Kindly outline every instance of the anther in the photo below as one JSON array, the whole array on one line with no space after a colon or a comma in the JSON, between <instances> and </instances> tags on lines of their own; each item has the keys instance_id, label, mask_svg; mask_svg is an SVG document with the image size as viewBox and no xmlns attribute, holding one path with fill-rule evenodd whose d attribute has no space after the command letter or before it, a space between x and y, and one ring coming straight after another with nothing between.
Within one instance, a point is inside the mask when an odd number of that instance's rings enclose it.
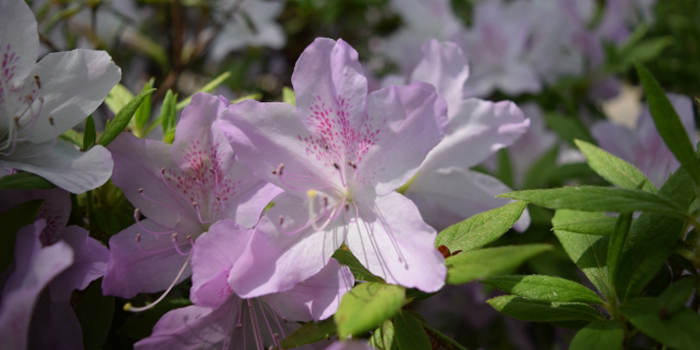
<instances>
[{"instance_id":1,"label":"anther","mask_svg":"<svg viewBox=\"0 0 700 350\"><path fill-rule=\"evenodd\" d=\"M333 165L338 171L340 168L340 166L336 163L334 161Z\"/></svg>"},{"instance_id":2,"label":"anther","mask_svg":"<svg viewBox=\"0 0 700 350\"><path fill-rule=\"evenodd\" d=\"M137 233L136 238L136 242L139 243L140 243L141 239L141 234L139 233Z\"/></svg>"},{"instance_id":3,"label":"anther","mask_svg":"<svg viewBox=\"0 0 700 350\"><path fill-rule=\"evenodd\" d=\"M329 204L328 197L325 197L324 195L323 199L323 203L324 207L327 207Z\"/></svg>"},{"instance_id":4,"label":"anther","mask_svg":"<svg viewBox=\"0 0 700 350\"><path fill-rule=\"evenodd\" d=\"M238 329L239 329L244 325L241 323L237 323L235 327Z\"/></svg>"},{"instance_id":5,"label":"anther","mask_svg":"<svg viewBox=\"0 0 700 350\"><path fill-rule=\"evenodd\" d=\"M19 116L16 116L13 118L17 128L21 127L20 126L19 122L20 118Z\"/></svg>"},{"instance_id":6,"label":"anther","mask_svg":"<svg viewBox=\"0 0 700 350\"><path fill-rule=\"evenodd\" d=\"M317 192L315 190L311 189L307 191L307 196L311 199L312 199L316 196Z\"/></svg>"},{"instance_id":7,"label":"anther","mask_svg":"<svg viewBox=\"0 0 700 350\"><path fill-rule=\"evenodd\" d=\"M279 225L282 226L284 221L284 217L280 215L279 218Z\"/></svg>"},{"instance_id":8,"label":"anther","mask_svg":"<svg viewBox=\"0 0 700 350\"><path fill-rule=\"evenodd\" d=\"M161 174L164 175L165 173L165 168L163 168L165 167L161 168Z\"/></svg>"},{"instance_id":9,"label":"anther","mask_svg":"<svg viewBox=\"0 0 700 350\"><path fill-rule=\"evenodd\" d=\"M350 166L354 169L358 169L357 168L356 164L351 161L349 161L347 162L349 166Z\"/></svg>"},{"instance_id":10,"label":"anther","mask_svg":"<svg viewBox=\"0 0 700 350\"><path fill-rule=\"evenodd\" d=\"M39 76L35 75L34 78L38 88L41 89L41 84Z\"/></svg>"},{"instance_id":11,"label":"anther","mask_svg":"<svg viewBox=\"0 0 700 350\"><path fill-rule=\"evenodd\" d=\"M54 123L54 119L51 115L49 118L49 122L53 127Z\"/></svg>"},{"instance_id":12,"label":"anther","mask_svg":"<svg viewBox=\"0 0 700 350\"><path fill-rule=\"evenodd\" d=\"M277 172L279 176L283 176L284 164L280 164L278 167Z\"/></svg>"},{"instance_id":13,"label":"anther","mask_svg":"<svg viewBox=\"0 0 700 350\"><path fill-rule=\"evenodd\" d=\"M287 318L283 317L282 316L282 320L284 323L288 323L289 322Z\"/></svg>"},{"instance_id":14,"label":"anther","mask_svg":"<svg viewBox=\"0 0 700 350\"><path fill-rule=\"evenodd\" d=\"M138 192L139 194L143 194L144 190L143 188L139 188Z\"/></svg>"},{"instance_id":15,"label":"anther","mask_svg":"<svg viewBox=\"0 0 700 350\"><path fill-rule=\"evenodd\" d=\"M31 95L27 95L26 98L27 100L31 102L33 100L33 96L30 94Z\"/></svg>"},{"instance_id":16,"label":"anther","mask_svg":"<svg viewBox=\"0 0 700 350\"><path fill-rule=\"evenodd\" d=\"M171 234L171 238L176 244L177 240L177 236L178 236L177 232Z\"/></svg>"},{"instance_id":17,"label":"anther","mask_svg":"<svg viewBox=\"0 0 700 350\"><path fill-rule=\"evenodd\" d=\"M271 345L268 349L269 350L274 350L275 348L275 347Z\"/></svg>"},{"instance_id":18,"label":"anther","mask_svg":"<svg viewBox=\"0 0 700 350\"><path fill-rule=\"evenodd\" d=\"M349 203L347 203L346 202L345 207L346 212L348 212L350 208L349 207Z\"/></svg>"}]
</instances>

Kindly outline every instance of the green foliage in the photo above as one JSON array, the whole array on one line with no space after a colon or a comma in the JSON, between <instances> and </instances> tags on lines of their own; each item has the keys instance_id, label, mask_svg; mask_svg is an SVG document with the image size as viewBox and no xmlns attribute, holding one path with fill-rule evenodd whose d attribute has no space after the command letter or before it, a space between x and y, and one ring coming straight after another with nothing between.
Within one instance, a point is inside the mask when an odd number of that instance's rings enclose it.
<instances>
[{"instance_id":1,"label":"green foliage","mask_svg":"<svg viewBox=\"0 0 700 350\"><path fill-rule=\"evenodd\" d=\"M134 99L134 95L124 86L120 84L116 84L110 91L105 100L105 103L111 111L112 113L116 114L123 108L132 100Z\"/></svg>"},{"instance_id":2,"label":"green foliage","mask_svg":"<svg viewBox=\"0 0 700 350\"><path fill-rule=\"evenodd\" d=\"M102 146L106 146L114 140L126 127L129 123L135 112L141 104L155 89L150 89L142 92L122 107L116 115L112 122L108 124L99 140L98 144Z\"/></svg>"},{"instance_id":3,"label":"green foliage","mask_svg":"<svg viewBox=\"0 0 700 350\"><path fill-rule=\"evenodd\" d=\"M430 341L421 324L417 319L408 312L400 312L400 313L393 318L394 332L394 338L399 350L428 350L432 349Z\"/></svg>"},{"instance_id":4,"label":"green foliage","mask_svg":"<svg viewBox=\"0 0 700 350\"><path fill-rule=\"evenodd\" d=\"M675 349L686 350L696 349L700 343L700 316L692 310L685 308L672 314L667 311L660 310L660 303L659 299L645 297L632 299L625 303L620 309L629 322L642 332L670 347Z\"/></svg>"},{"instance_id":5,"label":"green foliage","mask_svg":"<svg viewBox=\"0 0 700 350\"><path fill-rule=\"evenodd\" d=\"M181 101L176 104L176 109L179 111L185 108L190 103L193 96L198 93L204 92L209 93L213 91L217 87L223 83L231 76L231 72L228 71L221 74L208 83L192 95Z\"/></svg>"},{"instance_id":6,"label":"green foliage","mask_svg":"<svg viewBox=\"0 0 700 350\"><path fill-rule=\"evenodd\" d=\"M381 350L397 350L398 348L397 344L395 340L395 335L394 326L392 320L386 320L382 325L373 331L372 335L369 340L369 342L372 346L374 348Z\"/></svg>"},{"instance_id":7,"label":"green foliage","mask_svg":"<svg viewBox=\"0 0 700 350\"><path fill-rule=\"evenodd\" d=\"M543 244L528 244L530 245L508 246L479 249L461 253L447 258L445 262L448 268L447 275L447 283L452 284L460 284L496 275L510 273L528 259L544 252L552 249L551 245Z\"/></svg>"},{"instance_id":8,"label":"green foliage","mask_svg":"<svg viewBox=\"0 0 700 350\"><path fill-rule=\"evenodd\" d=\"M285 86L282 90L283 102L288 103L294 105L296 105L296 99L295 92L290 88Z\"/></svg>"},{"instance_id":9,"label":"green foliage","mask_svg":"<svg viewBox=\"0 0 700 350\"><path fill-rule=\"evenodd\" d=\"M95 122L91 114L86 120L85 126L82 146L83 150L87 150L91 148L95 143L96 137Z\"/></svg>"},{"instance_id":10,"label":"green foliage","mask_svg":"<svg viewBox=\"0 0 700 350\"><path fill-rule=\"evenodd\" d=\"M36 217L44 200L32 200L20 204L0 214L0 271L3 271L11 263L14 258L14 254L16 235L17 231L22 228L35 222Z\"/></svg>"},{"instance_id":11,"label":"green foliage","mask_svg":"<svg viewBox=\"0 0 700 350\"><path fill-rule=\"evenodd\" d=\"M151 99L151 95L150 93L146 95L143 101L137 109L132 120L133 126L133 131L136 136L142 138L146 136L144 129L151 115L152 102ZM143 86L141 93L153 89L153 85L155 80L156 79L152 78Z\"/></svg>"},{"instance_id":12,"label":"green foliage","mask_svg":"<svg viewBox=\"0 0 700 350\"><path fill-rule=\"evenodd\" d=\"M405 288L400 286L390 285L374 282L360 284L356 286L342 297L340 304L334 318L338 331L339 338L344 339L351 335L358 335L373 329L397 313L403 304L405 299Z\"/></svg>"},{"instance_id":13,"label":"green foliage","mask_svg":"<svg viewBox=\"0 0 700 350\"><path fill-rule=\"evenodd\" d=\"M604 304L603 300L594 292L578 283L558 277L538 275L531 275L529 276L500 276L487 278L482 281L483 283L502 290L508 293L534 300L557 302L578 302L598 304Z\"/></svg>"},{"instance_id":14,"label":"green foliage","mask_svg":"<svg viewBox=\"0 0 700 350\"><path fill-rule=\"evenodd\" d=\"M34 190L55 188L56 186L52 183L38 175L26 172L20 172L18 173L4 176L0 178L0 190Z\"/></svg>"},{"instance_id":15,"label":"green foliage","mask_svg":"<svg viewBox=\"0 0 700 350\"><path fill-rule=\"evenodd\" d=\"M340 263L348 267L352 273L356 280L360 281L373 282L378 282L382 283L385 281L379 277L374 275L366 269L352 253L348 250L340 248L333 254L333 258L334 258Z\"/></svg>"},{"instance_id":16,"label":"green foliage","mask_svg":"<svg viewBox=\"0 0 700 350\"><path fill-rule=\"evenodd\" d=\"M592 321L601 320L602 316L593 308L585 303L569 302L550 302L534 300L512 295L507 295L486 300L490 305L500 312L511 317L521 320L539 322L576 321Z\"/></svg>"},{"instance_id":17,"label":"green foliage","mask_svg":"<svg viewBox=\"0 0 700 350\"><path fill-rule=\"evenodd\" d=\"M177 95L173 91L169 89L166 93L161 108L160 114L157 120L159 120L163 131L163 140L164 142L172 144L174 139L176 123L177 123L177 114L176 105Z\"/></svg>"},{"instance_id":18,"label":"green foliage","mask_svg":"<svg viewBox=\"0 0 700 350\"><path fill-rule=\"evenodd\" d=\"M633 189L637 188L640 183L643 183L643 189L649 192L656 193L657 189L635 166L603 150L592 144L579 140L574 140L576 144L581 151L587 158L588 165L602 177L611 183L622 188Z\"/></svg>"},{"instance_id":19,"label":"green foliage","mask_svg":"<svg viewBox=\"0 0 700 350\"><path fill-rule=\"evenodd\" d=\"M607 265L610 281L610 285L615 286L615 275L620 255L633 219L633 213L627 213L625 214L620 214L616 221L613 233L610 237L607 253Z\"/></svg>"},{"instance_id":20,"label":"green foliage","mask_svg":"<svg viewBox=\"0 0 700 350\"><path fill-rule=\"evenodd\" d=\"M577 213L577 215L569 217L565 220L558 220L553 225L553 230L564 231L570 233L575 233L593 235L611 235L614 231L617 218L608 216L601 212L578 212L565 210L561 210L556 212L566 212Z\"/></svg>"},{"instance_id":21,"label":"green foliage","mask_svg":"<svg viewBox=\"0 0 700 350\"><path fill-rule=\"evenodd\" d=\"M115 298L112 296L103 296L101 288L101 279L92 282L83 294L74 309L81 326L83 333L84 348L87 350L98 350L102 348L107 338L113 319L115 308Z\"/></svg>"},{"instance_id":22,"label":"green foliage","mask_svg":"<svg viewBox=\"0 0 700 350\"><path fill-rule=\"evenodd\" d=\"M659 296L659 307L667 312L672 314L677 312L683 307L690 297L693 292L698 286L698 281L696 277L687 277L679 280L674 283Z\"/></svg>"},{"instance_id":23,"label":"green foliage","mask_svg":"<svg viewBox=\"0 0 700 350\"><path fill-rule=\"evenodd\" d=\"M572 341L569 348L571 350L588 350L592 349L619 350L623 350L623 344L624 332L619 322L615 321L595 321L577 332Z\"/></svg>"},{"instance_id":24,"label":"green foliage","mask_svg":"<svg viewBox=\"0 0 700 350\"><path fill-rule=\"evenodd\" d=\"M307 322L298 329L286 336L281 342L281 348L292 348L328 339L336 333L336 326L333 318L329 318L318 322Z\"/></svg>"},{"instance_id":25,"label":"green foliage","mask_svg":"<svg viewBox=\"0 0 700 350\"><path fill-rule=\"evenodd\" d=\"M436 248L444 244L452 252L460 250L465 251L469 251L483 246L496 240L509 230L520 217L526 207L526 202L514 202L501 207L477 214L440 232L437 236L435 243Z\"/></svg>"}]
</instances>

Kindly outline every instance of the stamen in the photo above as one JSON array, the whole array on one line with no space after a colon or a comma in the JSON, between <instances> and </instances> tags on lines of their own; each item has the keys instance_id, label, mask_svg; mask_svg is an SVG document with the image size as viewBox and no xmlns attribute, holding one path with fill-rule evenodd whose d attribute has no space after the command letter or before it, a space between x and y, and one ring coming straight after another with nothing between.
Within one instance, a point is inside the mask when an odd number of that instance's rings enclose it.
<instances>
[{"instance_id":1,"label":"stamen","mask_svg":"<svg viewBox=\"0 0 700 350\"><path fill-rule=\"evenodd\" d=\"M198 202L194 201L196 202L192 202L192 204L194 207L196 211L198 219L201 224L205 224L208 222L203 220L201 215L200 208Z\"/></svg>"},{"instance_id":2,"label":"stamen","mask_svg":"<svg viewBox=\"0 0 700 350\"><path fill-rule=\"evenodd\" d=\"M161 168L160 174L162 180L169 189L174 193L180 197L186 200L190 200L179 192L172 188L168 182L165 177L165 168Z\"/></svg>"},{"instance_id":3,"label":"stamen","mask_svg":"<svg viewBox=\"0 0 700 350\"><path fill-rule=\"evenodd\" d=\"M153 307L163 300L172 289L177 283L177 282L184 272L192 256L193 255L189 255L184 264L171 284L161 296L154 302L143 307L133 307L131 303L124 304L124 311L137 312L141 312L149 309Z\"/></svg>"},{"instance_id":4,"label":"stamen","mask_svg":"<svg viewBox=\"0 0 700 350\"><path fill-rule=\"evenodd\" d=\"M41 84L39 76L35 75L34 77L35 81L36 84L39 89L41 89Z\"/></svg>"},{"instance_id":5,"label":"stamen","mask_svg":"<svg viewBox=\"0 0 700 350\"><path fill-rule=\"evenodd\" d=\"M263 308L260 300L258 298L258 306L268 329L269 334L272 336L274 344L279 346L278 341L278 336L276 339L274 332L271 327ZM270 346L271 349L274 349L274 346Z\"/></svg>"},{"instance_id":6,"label":"stamen","mask_svg":"<svg viewBox=\"0 0 700 350\"><path fill-rule=\"evenodd\" d=\"M142 188L141 187L138 191L141 196L150 201L159 205L167 207L175 210L179 210L179 209L173 206L163 203L152 198L151 198L144 193L144 189Z\"/></svg>"},{"instance_id":7,"label":"stamen","mask_svg":"<svg viewBox=\"0 0 700 350\"><path fill-rule=\"evenodd\" d=\"M173 230L162 232L152 231L146 228L141 224L140 219L140 210L141 209L137 208L134 211L134 218L136 222L136 223L140 228L146 232L151 234L158 235L172 234L177 232L177 230Z\"/></svg>"},{"instance_id":8,"label":"stamen","mask_svg":"<svg viewBox=\"0 0 700 350\"><path fill-rule=\"evenodd\" d=\"M186 253L182 252L179 247L177 243L177 233L173 233L171 236L171 239L173 243L174 247L178 254L182 255L183 256L189 255L192 253L194 246L192 238L189 234L187 237L187 239L191 246L190 252Z\"/></svg>"},{"instance_id":9,"label":"stamen","mask_svg":"<svg viewBox=\"0 0 700 350\"><path fill-rule=\"evenodd\" d=\"M239 305L239 311L237 323L235 327L237 328L241 328L243 325L241 321L243 310L243 299L241 299Z\"/></svg>"},{"instance_id":10,"label":"stamen","mask_svg":"<svg viewBox=\"0 0 700 350\"><path fill-rule=\"evenodd\" d=\"M145 254L155 254L167 251L171 249L172 248L167 248L159 250L152 251L148 251L142 248L140 244L141 240L141 234L139 233L137 233L136 238L137 248L138 250Z\"/></svg>"},{"instance_id":11,"label":"stamen","mask_svg":"<svg viewBox=\"0 0 700 350\"><path fill-rule=\"evenodd\" d=\"M247 300L249 313L251 317L253 327L253 331L256 342L256 346L258 350L262 350L263 345L262 339L259 328L259 325L256 313L252 306L250 300Z\"/></svg>"}]
</instances>

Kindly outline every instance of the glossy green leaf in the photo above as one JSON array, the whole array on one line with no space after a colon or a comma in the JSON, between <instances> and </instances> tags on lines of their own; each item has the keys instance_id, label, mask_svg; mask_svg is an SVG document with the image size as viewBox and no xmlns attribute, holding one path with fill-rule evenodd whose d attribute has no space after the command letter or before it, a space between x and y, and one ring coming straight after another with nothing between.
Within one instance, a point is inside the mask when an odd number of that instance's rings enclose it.
<instances>
[{"instance_id":1,"label":"glossy green leaf","mask_svg":"<svg viewBox=\"0 0 700 350\"><path fill-rule=\"evenodd\" d=\"M438 234L435 243L436 248L444 244L452 253L458 250L467 251L481 247L499 238L511 228L520 217L527 205L525 202L513 202L502 207L483 212L473 216L442 231Z\"/></svg>"},{"instance_id":2,"label":"glossy green leaf","mask_svg":"<svg viewBox=\"0 0 700 350\"><path fill-rule=\"evenodd\" d=\"M611 154L592 144L579 140L575 140L576 145L587 158L588 165L602 177L614 185L623 188L632 189L636 189L640 183L644 183L643 189L656 194L657 190L653 183L647 179L645 175L633 165Z\"/></svg>"},{"instance_id":3,"label":"glossy green leaf","mask_svg":"<svg viewBox=\"0 0 700 350\"><path fill-rule=\"evenodd\" d=\"M369 340L370 345L375 349L384 350L398 350L398 346L395 340L395 333L393 324L392 320L386 320L382 325L373 331L372 335Z\"/></svg>"},{"instance_id":4,"label":"glossy green leaf","mask_svg":"<svg viewBox=\"0 0 700 350\"><path fill-rule=\"evenodd\" d=\"M555 229L555 234L559 240L567 254L606 298L612 295L612 288L610 287L607 269L607 252L609 237L605 236L591 235L576 233ZM558 227L571 222L577 222L599 218L606 215L602 213L573 211L569 210L557 210L552 220L553 226Z\"/></svg>"},{"instance_id":5,"label":"glossy green leaf","mask_svg":"<svg viewBox=\"0 0 700 350\"><path fill-rule=\"evenodd\" d=\"M182 110L190 103L193 96L195 94L203 92L210 93L220 85L226 81L231 75L231 72L228 71L221 74L208 83L200 89L196 91L193 95L188 97L176 104L176 110Z\"/></svg>"},{"instance_id":6,"label":"glossy green leaf","mask_svg":"<svg viewBox=\"0 0 700 350\"><path fill-rule=\"evenodd\" d=\"M632 297L640 296L644 287L651 281L668 258L675 249L679 238L683 232L686 224L683 220L673 217L657 213L648 212L642 214L633 222L620 255L615 279L615 283L618 296L623 300ZM687 209L695 198L694 185L686 171L681 168L674 173L659 190L658 194L671 200L681 207Z\"/></svg>"},{"instance_id":7,"label":"glossy green leaf","mask_svg":"<svg viewBox=\"0 0 700 350\"><path fill-rule=\"evenodd\" d=\"M698 278L689 275L688 277L682 278L674 283L663 292L659 297L660 305L660 309L663 309L667 312L674 313L683 308L693 292L698 286Z\"/></svg>"},{"instance_id":8,"label":"glossy green leaf","mask_svg":"<svg viewBox=\"0 0 700 350\"><path fill-rule=\"evenodd\" d=\"M543 275L531 275L527 276L499 276L486 278L481 282L504 291L508 293L534 300L558 302L578 302L598 304L604 304L603 300L593 291L578 283L563 278Z\"/></svg>"},{"instance_id":9,"label":"glossy green leaf","mask_svg":"<svg viewBox=\"0 0 700 350\"><path fill-rule=\"evenodd\" d=\"M143 137L146 136L142 132L151 115L151 95L150 93L146 95L143 101L137 109L133 117L134 129L135 134L139 137ZM144 86L141 92L147 91L153 89L154 78L151 78Z\"/></svg>"},{"instance_id":10,"label":"glossy green leaf","mask_svg":"<svg viewBox=\"0 0 700 350\"><path fill-rule=\"evenodd\" d=\"M163 132L164 136L174 130L177 123L177 116L176 105L177 95L173 91L169 89L166 93L162 103L160 113L158 119L160 122Z\"/></svg>"},{"instance_id":11,"label":"glossy green leaf","mask_svg":"<svg viewBox=\"0 0 700 350\"><path fill-rule=\"evenodd\" d=\"M658 341L672 348L682 350L697 350L700 343L700 316L690 309L684 308L677 312L672 314L666 314L660 311L659 307L660 301L656 298L637 298L629 300L619 309L629 322L645 334Z\"/></svg>"},{"instance_id":12,"label":"glossy green leaf","mask_svg":"<svg viewBox=\"0 0 700 350\"><path fill-rule=\"evenodd\" d=\"M290 88L286 86L282 88L283 98L283 102L288 103L294 105L296 105L296 101L295 92Z\"/></svg>"},{"instance_id":13,"label":"glossy green leaf","mask_svg":"<svg viewBox=\"0 0 700 350\"><path fill-rule=\"evenodd\" d=\"M83 341L85 350L101 350L109 333L113 318L115 309L115 298L112 296L102 296L101 279L91 283L85 291L80 299L74 309L76 315L81 325L83 336Z\"/></svg>"},{"instance_id":14,"label":"glossy green leaf","mask_svg":"<svg viewBox=\"0 0 700 350\"><path fill-rule=\"evenodd\" d=\"M506 295L487 300L487 303L503 314L523 321L542 322L571 321L575 320L590 321L595 321L603 318L595 309L588 305L583 303L561 302L552 302L538 301L511 295Z\"/></svg>"},{"instance_id":15,"label":"glossy green leaf","mask_svg":"<svg viewBox=\"0 0 700 350\"><path fill-rule=\"evenodd\" d=\"M83 150L87 150L95 144L96 136L96 132L94 120L91 114L86 120L85 127L83 135L83 142L82 146Z\"/></svg>"},{"instance_id":16,"label":"glossy green leaf","mask_svg":"<svg viewBox=\"0 0 700 350\"><path fill-rule=\"evenodd\" d=\"M336 334L336 326L332 318L330 318L317 322L308 322L301 326L300 328L289 334L281 341L281 347L287 349L313 343L318 341L325 340Z\"/></svg>"},{"instance_id":17,"label":"glossy green leaf","mask_svg":"<svg viewBox=\"0 0 700 350\"><path fill-rule=\"evenodd\" d=\"M20 172L15 174L3 176L0 180L0 190L34 190L55 188L56 186L52 183L38 175L26 172Z\"/></svg>"},{"instance_id":18,"label":"glossy green leaf","mask_svg":"<svg viewBox=\"0 0 700 350\"><path fill-rule=\"evenodd\" d=\"M14 258L14 253L17 230L36 222L36 217L44 200L32 200L20 204L0 214L0 271L4 271L7 266L11 263Z\"/></svg>"},{"instance_id":19,"label":"glossy green leaf","mask_svg":"<svg viewBox=\"0 0 700 350\"><path fill-rule=\"evenodd\" d=\"M615 217L608 216L601 212L579 212L589 214L578 218L572 218L571 221L559 222L552 228L555 230L566 231L566 232L583 234L604 236L611 235L614 231L617 218Z\"/></svg>"},{"instance_id":20,"label":"glossy green leaf","mask_svg":"<svg viewBox=\"0 0 700 350\"><path fill-rule=\"evenodd\" d=\"M340 263L348 267L357 281L376 282L385 282L382 278L375 275L368 271L350 251L342 248L336 251L332 256Z\"/></svg>"},{"instance_id":21,"label":"glossy green leaf","mask_svg":"<svg viewBox=\"0 0 700 350\"><path fill-rule=\"evenodd\" d=\"M686 210L663 196L639 190L592 186L574 186L552 189L545 189L511 192L499 195L496 197L508 198L525 201L544 207L552 209L566 209L582 211L593 211L625 212L644 211L662 213L679 217L687 217Z\"/></svg>"},{"instance_id":22,"label":"glossy green leaf","mask_svg":"<svg viewBox=\"0 0 700 350\"><path fill-rule=\"evenodd\" d=\"M393 316L399 311L405 300L405 288L397 285L390 285L373 282L359 284L342 297L338 310L334 315L334 319L337 326L338 334L340 339L344 339L351 335L357 335L371 330Z\"/></svg>"},{"instance_id":23,"label":"glossy green leaf","mask_svg":"<svg viewBox=\"0 0 700 350\"><path fill-rule=\"evenodd\" d=\"M700 185L700 166L689 138L687 132L674 108L668 99L665 92L648 69L641 64L636 64L637 71L645 91L650 112L658 131L665 143L685 170L689 173L696 185Z\"/></svg>"},{"instance_id":24,"label":"glossy green leaf","mask_svg":"<svg viewBox=\"0 0 700 350\"><path fill-rule=\"evenodd\" d=\"M394 332L394 336L399 350L431 350L432 348L430 341L421 324L417 319L408 312L401 312L393 318Z\"/></svg>"},{"instance_id":25,"label":"glossy green leaf","mask_svg":"<svg viewBox=\"0 0 700 350\"><path fill-rule=\"evenodd\" d=\"M530 245L510 246L506 246L474 250L457 254L446 259L445 262L448 268L447 275L447 283L452 284L460 284L470 282L475 280L497 275L510 273L528 259L539 254L552 249L551 245L543 244L528 244Z\"/></svg>"},{"instance_id":26,"label":"glossy green leaf","mask_svg":"<svg viewBox=\"0 0 700 350\"><path fill-rule=\"evenodd\" d=\"M113 120L108 125L99 140L99 145L106 146L114 140L126 127L129 123L135 112L141 104L155 89L150 89L142 92L120 109Z\"/></svg>"},{"instance_id":27,"label":"glossy green leaf","mask_svg":"<svg viewBox=\"0 0 700 350\"><path fill-rule=\"evenodd\" d=\"M633 219L633 213L624 213L619 215L616 221L613 234L610 236L607 253L607 265L610 281L610 285L614 286L615 282L614 280L619 258Z\"/></svg>"},{"instance_id":28,"label":"glossy green leaf","mask_svg":"<svg viewBox=\"0 0 700 350\"><path fill-rule=\"evenodd\" d=\"M593 349L618 350L623 350L623 344L624 332L619 322L615 321L597 321L593 322L576 333L569 347L570 350L589 350Z\"/></svg>"}]
</instances>

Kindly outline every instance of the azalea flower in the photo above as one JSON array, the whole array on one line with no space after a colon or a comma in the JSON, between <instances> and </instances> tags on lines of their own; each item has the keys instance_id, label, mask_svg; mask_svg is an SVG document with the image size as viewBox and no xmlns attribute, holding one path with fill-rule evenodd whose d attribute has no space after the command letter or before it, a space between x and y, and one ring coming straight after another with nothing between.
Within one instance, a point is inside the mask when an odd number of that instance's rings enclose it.
<instances>
[{"instance_id":1,"label":"azalea flower","mask_svg":"<svg viewBox=\"0 0 700 350\"><path fill-rule=\"evenodd\" d=\"M151 336L135 344L135 349L162 349L166 348L187 349L253 349L262 350L270 347L281 348L279 341L301 326L294 321L317 321L330 317L336 310L342 295L351 289L354 279L348 268L332 259L320 272L285 292L267 294L250 299L242 299L235 294L227 278L240 262L240 253L255 231L244 228L229 220L221 220L198 240L192 257L193 273L193 287L190 295L195 305L170 311L156 324Z\"/></svg>"},{"instance_id":2,"label":"azalea flower","mask_svg":"<svg viewBox=\"0 0 700 350\"><path fill-rule=\"evenodd\" d=\"M103 293L129 298L141 292L151 293L165 289L189 276L188 263L193 242L213 224L222 219L232 219L246 227L253 227L257 222L265 206L279 193L279 189L255 176L241 163L234 160L233 150L219 128L219 114L230 105L227 100L201 93L194 96L191 103L184 110L175 132L175 140L172 146L159 141L138 138L128 133L122 133L109 147L116 163L112 182L123 190L125 196L137 208L134 215L136 223L110 239L111 254L107 273L103 281ZM141 219L141 213L148 219Z\"/></svg>"},{"instance_id":3,"label":"azalea flower","mask_svg":"<svg viewBox=\"0 0 700 350\"><path fill-rule=\"evenodd\" d=\"M681 165L666 145L656 129L648 107L646 107L639 118L635 129L605 121L596 122L592 127L591 132L601 148L631 163L641 170L653 184L659 187L664 183L670 174ZM692 144L697 142L692 101L685 96L668 93L667 95L679 116L688 134Z\"/></svg>"},{"instance_id":4,"label":"azalea flower","mask_svg":"<svg viewBox=\"0 0 700 350\"><path fill-rule=\"evenodd\" d=\"M444 139L429 153L412 179L402 188L402 192L416 204L426 222L436 229L441 230L480 212L503 206L510 201L494 197L511 189L491 176L469 170L469 168L480 163L501 148L511 145L527 131L530 123L516 105L509 101L495 103L474 98L465 98L464 86L469 76L469 66L459 47L451 42L439 43L434 39L423 45L424 57L411 75L410 82L419 81L429 83L436 87L438 94L446 100L448 106L446 132ZM526 213L518 224L518 228L525 229L529 224L529 218Z\"/></svg>"},{"instance_id":5,"label":"azalea flower","mask_svg":"<svg viewBox=\"0 0 700 350\"><path fill-rule=\"evenodd\" d=\"M29 334L32 348L45 349L55 348L74 349L82 349L83 343L82 329L71 305L71 295L74 290L83 290L93 281L103 276L106 270L109 252L100 242L88 236L88 231L78 226L66 227L70 214L71 206L70 197L66 191L58 189L40 191L9 191L6 198L0 206L0 211L5 211L18 204L29 200L38 199L44 200L37 216L42 220L40 225L37 221L35 234L41 247L68 246L71 251L69 265L58 274L48 279L48 293L34 295L36 307L31 304L25 304L30 309L22 312L32 315L32 326ZM31 278L36 271L32 269L26 270L15 268L12 276L26 274L22 277L18 276L11 278ZM55 263L61 266L62 262L67 260L66 253L64 253L53 262L44 261L45 265ZM33 254L30 250L15 251L15 258ZM32 232L20 233L29 237L33 237ZM23 248L30 249L28 245Z\"/></svg>"},{"instance_id":6,"label":"azalea flower","mask_svg":"<svg viewBox=\"0 0 700 350\"><path fill-rule=\"evenodd\" d=\"M244 298L292 288L321 269L344 242L365 267L388 282L432 292L443 286L446 271L442 257L433 246L436 232L424 222L414 204L394 190L410 179L426 155L442 139L445 120L445 103L429 84L417 83L401 87L389 87L367 94L367 80L362 72L357 52L344 41L318 38L306 49L295 65L292 82L296 95L296 107L285 103L264 103L248 100L234 105L224 112L222 127L236 152L237 159L246 164L258 175L287 191L274 199L274 205L261 220L246 255L252 262L250 268L233 270L233 289Z\"/></svg>"},{"instance_id":7,"label":"azalea flower","mask_svg":"<svg viewBox=\"0 0 700 350\"><path fill-rule=\"evenodd\" d=\"M113 165L108 150L96 145L87 152L81 152L72 145L62 141L57 141L57 137L83 120L101 104L113 86L119 81L121 73L106 52L85 50L79 50L49 54L36 64L39 47L36 19L27 5L23 0L7 0L0 3L0 51L1 69L0 74L0 167L31 172L43 177L60 187L75 193L79 193L96 188L109 179Z\"/></svg>"}]
</instances>

